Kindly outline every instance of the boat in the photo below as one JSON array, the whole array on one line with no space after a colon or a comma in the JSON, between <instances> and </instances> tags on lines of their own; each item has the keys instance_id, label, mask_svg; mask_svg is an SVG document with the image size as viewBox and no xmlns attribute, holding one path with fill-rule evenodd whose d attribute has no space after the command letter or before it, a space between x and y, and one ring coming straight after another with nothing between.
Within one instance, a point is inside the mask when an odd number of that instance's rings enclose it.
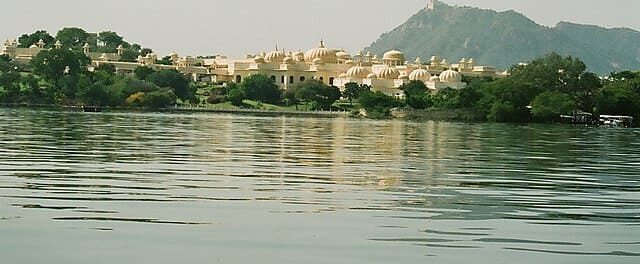
<instances>
[{"instance_id":1,"label":"boat","mask_svg":"<svg viewBox=\"0 0 640 264\"><path fill-rule=\"evenodd\" d=\"M84 112L91 113L95 113L102 112L102 109L98 106L81 106L81 110Z\"/></svg>"},{"instance_id":2,"label":"boat","mask_svg":"<svg viewBox=\"0 0 640 264\"><path fill-rule=\"evenodd\" d=\"M609 127L621 127L626 128L631 127L631 126L633 122L633 117L629 116L606 115L605 115L600 115L599 120L599 122L600 126Z\"/></svg>"},{"instance_id":3,"label":"boat","mask_svg":"<svg viewBox=\"0 0 640 264\"><path fill-rule=\"evenodd\" d=\"M593 114L585 112L577 111L573 113L571 114L573 115L561 115L561 119L563 123L582 125L594 125L594 121Z\"/></svg>"}]
</instances>

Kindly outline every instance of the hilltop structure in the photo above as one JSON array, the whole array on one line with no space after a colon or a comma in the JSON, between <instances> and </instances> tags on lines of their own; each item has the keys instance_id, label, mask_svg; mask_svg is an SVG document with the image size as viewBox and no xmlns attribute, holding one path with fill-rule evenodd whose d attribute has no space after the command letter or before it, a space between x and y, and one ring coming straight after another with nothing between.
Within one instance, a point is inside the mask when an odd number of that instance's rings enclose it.
<instances>
[{"instance_id":1,"label":"hilltop structure","mask_svg":"<svg viewBox=\"0 0 640 264\"><path fill-rule=\"evenodd\" d=\"M401 97L404 93L398 88L411 81L422 81L431 90L436 91L447 88L460 89L466 87L462 76L503 78L508 73L498 72L494 66L477 66L473 59L463 59L452 65L440 57L434 56L424 62L418 57L412 62L407 61L403 52L396 50L390 50L381 57L370 52L359 51L353 56L344 50L327 48L322 40L319 46L308 51L286 52L277 48L272 51L248 56L243 59L232 59L222 56L207 58L181 57L175 53L170 54L172 65L162 65L157 63L158 56L152 53L138 57L136 62L119 62L124 48L119 46L116 53L93 53L89 44L84 44L83 51L91 60L90 70L105 64L113 65L120 74L132 74L137 67L146 66L157 70L166 69L176 70L191 77L196 81L216 83L241 82L250 75L263 74L270 77L280 88L285 90L297 83L312 79L344 89L347 83L355 83L369 85L375 91L381 91L386 94ZM6 42L2 52L21 63L27 63L40 52L46 49L43 41L29 48L18 48L18 43L14 40ZM58 41L52 49L63 48Z\"/></svg>"},{"instance_id":2,"label":"hilltop structure","mask_svg":"<svg viewBox=\"0 0 640 264\"><path fill-rule=\"evenodd\" d=\"M431 10L431 11L435 10L435 7L437 0L429 0L427 4L427 10Z\"/></svg>"}]
</instances>

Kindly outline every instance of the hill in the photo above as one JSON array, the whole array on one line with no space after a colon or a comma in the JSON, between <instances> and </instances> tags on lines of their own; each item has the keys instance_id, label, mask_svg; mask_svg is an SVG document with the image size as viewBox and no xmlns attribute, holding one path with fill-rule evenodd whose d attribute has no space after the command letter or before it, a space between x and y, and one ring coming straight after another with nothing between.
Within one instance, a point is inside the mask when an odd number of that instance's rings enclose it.
<instances>
[{"instance_id":1,"label":"hill","mask_svg":"<svg viewBox=\"0 0 640 264\"><path fill-rule=\"evenodd\" d=\"M491 10L468 7L456 7L437 2L435 10L422 9L401 25L390 32L385 33L367 49L379 55L392 48L403 50L409 58L421 57L422 59L437 55L456 61L462 58L474 58L476 62L485 65L494 65L500 68L507 68L514 64L531 60L554 51L562 55L579 57L588 65L590 70L601 74L630 69L640 69L640 32L625 28L607 29L602 27L561 22L554 27L541 26L525 16L514 11L499 12Z\"/></svg>"}]
</instances>

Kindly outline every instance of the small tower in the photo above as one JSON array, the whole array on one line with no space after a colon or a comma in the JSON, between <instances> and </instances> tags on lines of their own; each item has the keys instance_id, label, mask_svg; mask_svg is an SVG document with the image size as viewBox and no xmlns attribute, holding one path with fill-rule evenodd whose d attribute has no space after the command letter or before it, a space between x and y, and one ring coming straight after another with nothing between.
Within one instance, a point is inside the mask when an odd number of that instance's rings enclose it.
<instances>
[{"instance_id":1,"label":"small tower","mask_svg":"<svg viewBox=\"0 0 640 264\"><path fill-rule=\"evenodd\" d=\"M436 1L438 0L428 0L427 6L427 10L433 11L434 10L435 10Z\"/></svg>"},{"instance_id":2,"label":"small tower","mask_svg":"<svg viewBox=\"0 0 640 264\"><path fill-rule=\"evenodd\" d=\"M116 50L117 50L117 54L120 55L122 55L125 49L123 46L124 45L119 45Z\"/></svg>"},{"instance_id":3,"label":"small tower","mask_svg":"<svg viewBox=\"0 0 640 264\"><path fill-rule=\"evenodd\" d=\"M42 49L44 48L46 44L43 40L44 39L40 39L36 44L38 47L38 48Z\"/></svg>"},{"instance_id":4,"label":"small tower","mask_svg":"<svg viewBox=\"0 0 640 264\"><path fill-rule=\"evenodd\" d=\"M83 51L86 55L87 54L90 52L90 45L87 43L85 43L83 47Z\"/></svg>"}]
</instances>

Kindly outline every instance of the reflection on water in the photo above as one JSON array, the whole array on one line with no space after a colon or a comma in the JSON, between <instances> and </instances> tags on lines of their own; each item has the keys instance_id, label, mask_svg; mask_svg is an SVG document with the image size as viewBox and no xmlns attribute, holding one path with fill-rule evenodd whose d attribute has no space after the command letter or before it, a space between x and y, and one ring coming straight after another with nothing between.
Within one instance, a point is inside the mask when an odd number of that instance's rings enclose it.
<instances>
[{"instance_id":1,"label":"reflection on water","mask_svg":"<svg viewBox=\"0 0 640 264\"><path fill-rule=\"evenodd\" d=\"M143 113L112 113L92 114L0 109L0 252L9 263L41 262L54 263L173 262L268 263L308 262L313 263L415 263L431 260L440 263L467 263L470 259L482 263L502 263L517 257L523 263L640 263L640 188L637 168L640 164L640 130L606 129L560 126L445 123L219 115L182 115Z\"/></svg>"}]
</instances>

